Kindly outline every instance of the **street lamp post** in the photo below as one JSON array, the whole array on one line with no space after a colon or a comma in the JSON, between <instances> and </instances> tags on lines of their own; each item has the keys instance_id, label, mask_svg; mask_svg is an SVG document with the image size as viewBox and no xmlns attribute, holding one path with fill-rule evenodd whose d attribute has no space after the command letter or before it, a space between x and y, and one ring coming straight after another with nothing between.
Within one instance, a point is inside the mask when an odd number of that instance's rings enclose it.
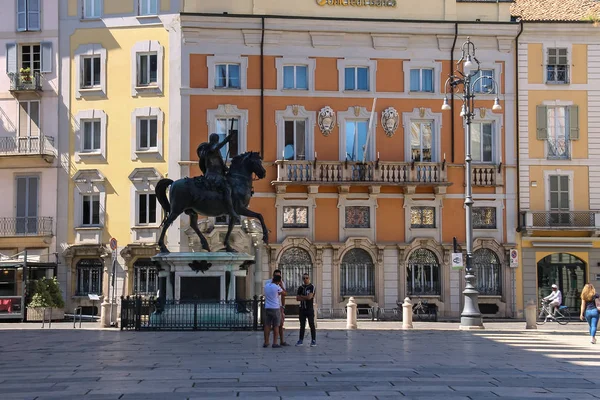
<instances>
[{"instance_id":1,"label":"street lamp post","mask_svg":"<svg viewBox=\"0 0 600 400\"><path fill-rule=\"evenodd\" d=\"M460 329L483 329L483 324L478 305L478 292L474 285L475 279L472 262L473 231L472 212L473 200L472 196L471 141L471 125L474 114L475 92L486 94L498 93L498 84L491 76L484 76L480 74L480 63L475 56L475 46L468 37L466 42L462 46L462 57L457 63L457 69L446 81L445 86L446 92L450 91L457 94L458 98L463 102L460 115L464 120L466 125L466 139L465 158L466 170L465 175L466 185L465 194L466 220L466 268L464 298L464 306L461 316ZM496 94L492 111L502 110ZM441 110L451 110L452 108L445 96Z\"/></svg>"}]
</instances>

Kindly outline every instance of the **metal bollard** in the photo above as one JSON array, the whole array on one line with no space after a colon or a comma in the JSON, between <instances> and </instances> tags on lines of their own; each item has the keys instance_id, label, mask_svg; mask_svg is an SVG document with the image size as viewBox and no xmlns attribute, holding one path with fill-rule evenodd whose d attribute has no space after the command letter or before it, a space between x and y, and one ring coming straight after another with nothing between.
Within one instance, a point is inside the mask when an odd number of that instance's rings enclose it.
<instances>
[{"instance_id":1,"label":"metal bollard","mask_svg":"<svg viewBox=\"0 0 600 400\"><path fill-rule=\"evenodd\" d=\"M530 299L527 304L525 308L526 325L526 329L537 329L536 319L537 317L536 303L534 303L533 299Z\"/></svg>"},{"instance_id":2,"label":"metal bollard","mask_svg":"<svg viewBox=\"0 0 600 400\"><path fill-rule=\"evenodd\" d=\"M357 329L357 305L355 301L354 297L350 297L347 304L347 324L346 328L349 329Z\"/></svg>"},{"instance_id":3,"label":"metal bollard","mask_svg":"<svg viewBox=\"0 0 600 400\"><path fill-rule=\"evenodd\" d=\"M413 304L410 298L406 297L402 305L403 311L403 321L402 328L405 329L412 329L413 327L412 318L413 320L413 312L412 310Z\"/></svg>"}]
</instances>

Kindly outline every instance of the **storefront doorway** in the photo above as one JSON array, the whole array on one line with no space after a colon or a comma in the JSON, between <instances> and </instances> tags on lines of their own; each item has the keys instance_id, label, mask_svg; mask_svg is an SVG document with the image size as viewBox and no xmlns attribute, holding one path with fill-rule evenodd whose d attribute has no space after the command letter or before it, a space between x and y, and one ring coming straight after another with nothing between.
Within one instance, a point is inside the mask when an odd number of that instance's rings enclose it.
<instances>
[{"instance_id":1,"label":"storefront doorway","mask_svg":"<svg viewBox=\"0 0 600 400\"><path fill-rule=\"evenodd\" d=\"M580 304L580 296L581 290L587 281L586 274L586 265L584 261L577 257L567 253L555 253L544 258L537 263L537 269L538 277L537 281L538 287L538 307L542 298L550 294L552 284L556 284L562 292L563 304L570 308L571 314L578 315Z\"/></svg>"}]
</instances>

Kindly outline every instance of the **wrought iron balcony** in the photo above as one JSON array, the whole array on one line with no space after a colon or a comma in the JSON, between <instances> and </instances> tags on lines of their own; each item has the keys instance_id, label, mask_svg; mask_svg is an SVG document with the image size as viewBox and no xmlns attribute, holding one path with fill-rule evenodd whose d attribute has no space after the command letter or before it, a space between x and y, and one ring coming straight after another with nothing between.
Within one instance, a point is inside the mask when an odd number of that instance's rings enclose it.
<instances>
[{"instance_id":1,"label":"wrought iron balcony","mask_svg":"<svg viewBox=\"0 0 600 400\"><path fill-rule=\"evenodd\" d=\"M53 217L0 217L0 237L11 237L34 236L53 236Z\"/></svg>"},{"instance_id":2,"label":"wrought iron balcony","mask_svg":"<svg viewBox=\"0 0 600 400\"><path fill-rule=\"evenodd\" d=\"M503 186L502 164L498 165L477 165L473 166L472 171L472 182L473 186L485 187L488 186Z\"/></svg>"},{"instance_id":3,"label":"wrought iron balcony","mask_svg":"<svg viewBox=\"0 0 600 400\"><path fill-rule=\"evenodd\" d=\"M371 161L367 162L339 161L295 161L279 160L275 162L278 167L277 181L273 184L288 184L292 183L307 184L341 184L346 183L392 185L425 185L448 184L445 163L423 162L408 163L404 162L385 162Z\"/></svg>"},{"instance_id":4,"label":"wrought iron balcony","mask_svg":"<svg viewBox=\"0 0 600 400\"><path fill-rule=\"evenodd\" d=\"M591 231L600 231L600 211L524 211L521 216L524 229L529 233L533 230L548 230Z\"/></svg>"},{"instance_id":5,"label":"wrought iron balcony","mask_svg":"<svg viewBox=\"0 0 600 400\"><path fill-rule=\"evenodd\" d=\"M42 76L39 71L27 74L15 73L7 73L10 80L10 92L32 92L30 91L38 92L42 92Z\"/></svg>"},{"instance_id":6,"label":"wrought iron balcony","mask_svg":"<svg viewBox=\"0 0 600 400\"><path fill-rule=\"evenodd\" d=\"M38 155L56 156L56 150L54 146L54 138L43 135L38 136L18 136L0 137L0 156Z\"/></svg>"}]
</instances>

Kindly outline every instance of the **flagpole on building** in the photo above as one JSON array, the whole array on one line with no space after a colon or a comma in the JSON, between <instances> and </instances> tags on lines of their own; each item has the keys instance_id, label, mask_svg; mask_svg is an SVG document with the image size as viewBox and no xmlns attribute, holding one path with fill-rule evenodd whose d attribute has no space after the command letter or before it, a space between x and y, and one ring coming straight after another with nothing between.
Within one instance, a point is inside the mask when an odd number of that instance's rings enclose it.
<instances>
[{"instance_id":1,"label":"flagpole on building","mask_svg":"<svg viewBox=\"0 0 600 400\"><path fill-rule=\"evenodd\" d=\"M365 143L363 147L363 162L365 162L370 139L371 138L373 123L374 121L375 107L377 99L376 96L373 100L373 102L370 116L368 130L367 137Z\"/></svg>"}]
</instances>

